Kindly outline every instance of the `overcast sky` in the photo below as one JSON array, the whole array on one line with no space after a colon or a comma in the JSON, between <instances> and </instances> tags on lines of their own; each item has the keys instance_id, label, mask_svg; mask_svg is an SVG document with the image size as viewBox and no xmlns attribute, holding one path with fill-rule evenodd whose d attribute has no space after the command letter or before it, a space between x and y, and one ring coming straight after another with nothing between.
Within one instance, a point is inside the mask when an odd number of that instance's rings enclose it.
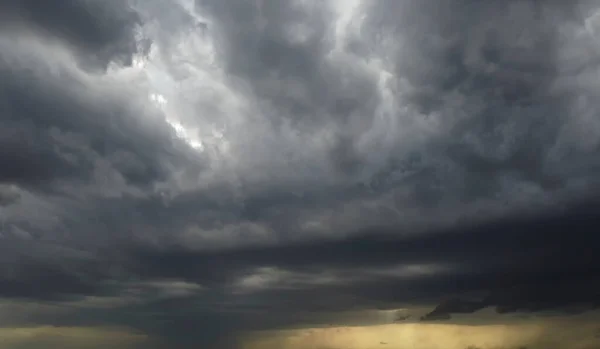
<instances>
[{"instance_id":1,"label":"overcast sky","mask_svg":"<svg viewBox=\"0 0 600 349\"><path fill-rule=\"evenodd\" d=\"M541 320L546 329L565 327L600 306L600 241L598 235L600 181L600 2L595 0L376 0L0 0L0 339L0 349L61 347L86 348L237 348L252 334L279 329L353 325L365 329L401 321L423 329L490 323L512 323L524 317ZM562 326L545 319L559 315ZM344 342L318 342L333 347Z\"/></svg>"}]
</instances>

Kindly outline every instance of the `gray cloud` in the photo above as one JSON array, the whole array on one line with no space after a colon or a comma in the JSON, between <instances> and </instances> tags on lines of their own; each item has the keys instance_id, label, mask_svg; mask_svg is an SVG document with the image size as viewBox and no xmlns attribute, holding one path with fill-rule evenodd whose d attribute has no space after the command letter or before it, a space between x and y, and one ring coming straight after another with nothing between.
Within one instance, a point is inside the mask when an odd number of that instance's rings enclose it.
<instances>
[{"instance_id":1,"label":"gray cloud","mask_svg":"<svg viewBox=\"0 0 600 349\"><path fill-rule=\"evenodd\" d=\"M134 29L139 16L123 1L115 1L99 2L83 0L55 1L41 2L25 0L3 0L0 4L0 10L2 14L2 29L13 31L33 31L47 39L56 38L63 41L73 49L84 68L105 68L109 61L116 59L125 64L131 64L132 55L137 49Z\"/></svg>"},{"instance_id":2,"label":"gray cloud","mask_svg":"<svg viewBox=\"0 0 600 349\"><path fill-rule=\"evenodd\" d=\"M470 1L331 1L315 4L287 1L70 1L64 2L0 1L0 204L2 224L0 295L77 305L70 321L114 322L162 333L168 339L186 336L185 322L219 329L206 343L232 332L306 322L318 310L440 304L425 319L441 318L494 306L499 312L536 311L575 305L597 306L596 257L582 252L592 247L599 144L597 62L600 19L595 1L508 1L492 4ZM442 302L471 292L484 294L476 303ZM155 322L144 315L161 313Z\"/></svg>"},{"instance_id":3,"label":"gray cloud","mask_svg":"<svg viewBox=\"0 0 600 349\"><path fill-rule=\"evenodd\" d=\"M20 196L18 189L13 186L9 185L3 185L1 186L0 187L0 206L7 206L19 200Z\"/></svg>"}]
</instances>

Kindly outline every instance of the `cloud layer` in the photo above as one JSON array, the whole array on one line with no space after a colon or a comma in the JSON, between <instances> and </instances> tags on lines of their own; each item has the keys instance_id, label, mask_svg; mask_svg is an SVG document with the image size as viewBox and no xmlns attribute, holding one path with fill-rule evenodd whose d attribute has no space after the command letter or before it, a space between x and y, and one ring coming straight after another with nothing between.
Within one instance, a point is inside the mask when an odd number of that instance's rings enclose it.
<instances>
[{"instance_id":1,"label":"cloud layer","mask_svg":"<svg viewBox=\"0 0 600 349\"><path fill-rule=\"evenodd\" d=\"M58 303L75 310L49 323L113 322L170 338L215 339L226 333L313 321L317 312L405 306L434 306L424 320L435 320L494 306L500 312L588 309L599 305L598 258L593 250L597 208L600 133L598 72L600 32L600 7L594 0L562 1L510 0L495 4L466 0L422 1L226 1L206 0L24 1L4 0L0 8L0 296ZM200 338L189 337L198 328L205 328Z\"/></svg>"}]
</instances>

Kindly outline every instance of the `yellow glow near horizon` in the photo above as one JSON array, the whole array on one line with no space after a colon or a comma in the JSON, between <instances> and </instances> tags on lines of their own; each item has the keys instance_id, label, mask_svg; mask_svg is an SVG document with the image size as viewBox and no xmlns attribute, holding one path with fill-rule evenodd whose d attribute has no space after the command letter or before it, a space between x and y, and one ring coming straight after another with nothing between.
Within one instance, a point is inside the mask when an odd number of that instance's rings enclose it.
<instances>
[{"instance_id":1,"label":"yellow glow near horizon","mask_svg":"<svg viewBox=\"0 0 600 349\"><path fill-rule=\"evenodd\" d=\"M325 349L369 349L373 348L388 349L462 349L472 348L483 349L596 349L600 347L600 340L593 335L597 326L591 323L571 322L555 322L539 321L539 322L497 325L417 324L394 324L374 326L321 328L272 332L250 336L244 342L243 349L302 349L306 348Z\"/></svg>"},{"instance_id":2,"label":"yellow glow near horizon","mask_svg":"<svg viewBox=\"0 0 600 349\"><path fill-rule=\"evenodd\" d=\"M109 348L122 349L137 348L140 344L150 343L150 338L146 335L132 332L125 329L116 328L70 327L38 326L38 327L0 328L0 349L27 348L35 348L92 349Z\"/></svg>"}]
</instances>

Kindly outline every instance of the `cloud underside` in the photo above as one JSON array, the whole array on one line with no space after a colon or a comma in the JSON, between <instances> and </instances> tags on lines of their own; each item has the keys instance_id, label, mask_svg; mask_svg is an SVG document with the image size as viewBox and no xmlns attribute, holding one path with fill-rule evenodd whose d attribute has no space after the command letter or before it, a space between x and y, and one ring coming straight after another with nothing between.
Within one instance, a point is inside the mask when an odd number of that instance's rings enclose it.
<instances>
[{"instance_id":1,"label":"cloud underside","mask_svg":"<svg viewBox=\"0 0 600 349\"><path fill-rule=\"evenodd\" d=\"M600 292L596 233L600 133L598 72L600 29L600 7L592 0L542 2L530 0L490 3L466 0L430 1L338 1L312 2L271 0L21 1L0 1L0 296L63 304L69 313L36 321L62 324L115 322L175 339L202 327L216 339L234 331L292 325L318 318L318 312L410 306L431 306L423 321L441 320L491 307L502 313L550 311L579 312L599 306Z\"/></svg>"}]
</instances>

